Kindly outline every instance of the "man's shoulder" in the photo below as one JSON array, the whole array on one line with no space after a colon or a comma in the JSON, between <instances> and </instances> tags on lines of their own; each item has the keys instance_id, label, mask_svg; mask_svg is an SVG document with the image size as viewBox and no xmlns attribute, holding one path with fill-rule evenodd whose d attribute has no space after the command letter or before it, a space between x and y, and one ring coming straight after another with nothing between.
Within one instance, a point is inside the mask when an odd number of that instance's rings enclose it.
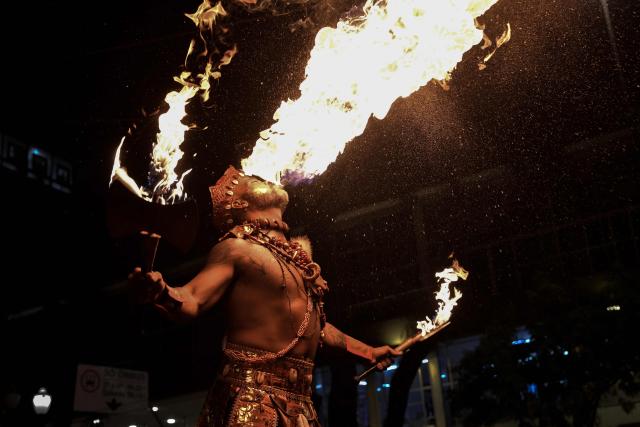
<instances>
[{"instance_id":1,"label":"man's shoulder","mask_svg":"<svg viewBox=\"0 0 640 427\"><path fill-rule=\"evenodd\" d=\"M250 249L250 244L245 239L239 238L227 238L222 240L221 240L212 247L209 254L209 259L212 261L231 260L235 260L245 255Z\"/></svg>"},{"instance_id":2,"label":"man's shoulder","mask_svg":"<svg viewBox=\"0 0 640 427\"><path fill-rule=\"evenodd\" d=\"M220 240L213 246L212 250L223 250L221 249L228 250L235 249L244 248L248 247L249 242L246 241L246 239L239 237L231 236Z\"/></svg>"}]
</instances>

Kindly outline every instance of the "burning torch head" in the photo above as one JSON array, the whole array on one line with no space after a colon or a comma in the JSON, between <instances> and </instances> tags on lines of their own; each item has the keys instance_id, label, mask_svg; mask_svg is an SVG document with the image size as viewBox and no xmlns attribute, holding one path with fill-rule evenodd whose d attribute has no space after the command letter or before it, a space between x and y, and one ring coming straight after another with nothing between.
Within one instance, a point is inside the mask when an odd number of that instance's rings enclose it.
<instances>
[{"instance_id":1,"label":"burning torch head","mask_svg":"<svg viewBox=\"0 0 640 427\"><path fill-rule=\"evenodd\" d=\"M288 203L288 193L280 186L253 175L249 176L231 165L218 180L214 186L209 187L212 203L214 225L223 232L234 226L243 223L247 210L258 210L275 207L284 212Z\"/></svg>"}]
</instances>

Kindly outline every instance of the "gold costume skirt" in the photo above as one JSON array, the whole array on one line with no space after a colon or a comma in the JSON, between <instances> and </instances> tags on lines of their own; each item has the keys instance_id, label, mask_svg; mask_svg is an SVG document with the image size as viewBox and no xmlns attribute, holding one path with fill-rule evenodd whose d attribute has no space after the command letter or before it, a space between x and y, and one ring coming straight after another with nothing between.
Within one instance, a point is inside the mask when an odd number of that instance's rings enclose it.
<instances>
[{"instance_id":1,"label":"gold costume skirt","mask_svg":"<svg viewBox=\"0 0 640 427\"><path fill-rule=\"evenodd\" d=\"M209 392L197 423L197 427L234 427L238 426L253 427L320 427L311 398L312 386L313 362L307 359L285 356L272 361L262 362L248 362L235 358L231 355L224 354L216 380ZM269 353L265 351L227 343L226 348L235 351L239 351L250 357L261 356Z\"/></svg>"}]
</instances>

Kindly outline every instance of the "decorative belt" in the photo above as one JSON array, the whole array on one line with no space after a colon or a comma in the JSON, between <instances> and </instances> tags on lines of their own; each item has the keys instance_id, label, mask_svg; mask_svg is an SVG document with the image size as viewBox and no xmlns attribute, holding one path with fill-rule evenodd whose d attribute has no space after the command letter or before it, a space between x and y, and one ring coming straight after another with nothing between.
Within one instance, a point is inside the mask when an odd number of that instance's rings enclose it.
<instances>
[{"instance_id":1,"label":"decorative belt","mask_svg":"<svg viewBox=\"0 0 640 427\"><path fill-rule=\"evenodd\" d=\"M313 377L313 362L308 359L287 356L264 362L249 362L245 360L235 358L226 352L221 365L222 369L219 374L219 379L233 383L239 386L253 387L266 390L275 389L308 397L310 396ZM270 353L264 350L250 348L227 342L227 348L244 353L250 357L258 356Z\"/></svg>"}]
</instances>

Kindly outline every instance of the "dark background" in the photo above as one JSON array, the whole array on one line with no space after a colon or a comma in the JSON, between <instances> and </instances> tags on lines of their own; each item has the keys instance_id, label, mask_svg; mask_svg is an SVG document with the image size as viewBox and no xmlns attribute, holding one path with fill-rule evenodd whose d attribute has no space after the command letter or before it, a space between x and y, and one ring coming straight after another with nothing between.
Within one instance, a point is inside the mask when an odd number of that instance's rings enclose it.
<instances>
[{"instance_id":1,"label":"dark background","mask_svg":"<svg viewBox=\"0 0 640 427\"><path fill-rule=\"evenodd\" d=\"M432 82L408 98L396 101L385 120L371 120L364 134L352 142L326 173L310 183L289 189L292 200L286 220L310 235L333 290L328 303L333 322L354 334L372 322L407 314L399 302L379 299L420 289L426 255L428 272L441 268L452 249L477 277L460 310L465 312L453 336L483 332L476 319L500 313L483 311L488 295L511 295L513 283L527 287L526 268L512 268L513 260L497 257L489 264L476 256L478 250L549 230L580 228L592 219L623 211L628 244L613 256L608 248L586 260L580 254L576 265L557 269L588 274L630 269L638 263L638 104L640 92L640 9L637 2L614 0L606 2L501 0L484 17L489 35L496 38L510 22L513 37L480 72L476 62L484 53L474 47L454 71L448 92ZM63 193L21 171L2 168L2 336L6 361L1 375L4 392L16 390L27 397L44 383L58 400L52 414L60 420L69 419L77 362L150 370L152 396L157 398L205 388L214 370L222 319L216 310L193 326L177 327L165 323L148 310L130 306L117 289L134 263L130 241L111 239L104 224L107 185L117 144L134 122L139 128L125 144L125 159L141 177L156 125L146 114L161 108L165 93L178 87L171 78L178 73L194 29L184 14L195 11L197 2L139 1L86 4L48 3L2 5L2 133L68 161L74 170L70 193ZM334 23L352 4L339 2L280 7L278 14L238 11L232 35L240 51L215 85L212 104L191 103L189 118L199 128L188 133L184 146L186 167L195 168L184 184L197 201L202 215L200 237L189 254L183 255L163 246L157 263L176 283L189 279L217 235L210 225L207 189L229 164L236 164L260 132L270 126L272 114L283 99L296 97L317 28ZM344 214L391 200L396 208L385 218L362 217L340 226ZM306 15L312 15L318 25L290 32L290 25ZM540 254L524 252L518 265L531 265ZM416 211L422 212L425 230L414 230ZM583 247L568 237L564 252ZM606 24L603 3L609 8L611 27ZM428 201L416 195L425 189Z\"/></svg>"}]
</instances>

